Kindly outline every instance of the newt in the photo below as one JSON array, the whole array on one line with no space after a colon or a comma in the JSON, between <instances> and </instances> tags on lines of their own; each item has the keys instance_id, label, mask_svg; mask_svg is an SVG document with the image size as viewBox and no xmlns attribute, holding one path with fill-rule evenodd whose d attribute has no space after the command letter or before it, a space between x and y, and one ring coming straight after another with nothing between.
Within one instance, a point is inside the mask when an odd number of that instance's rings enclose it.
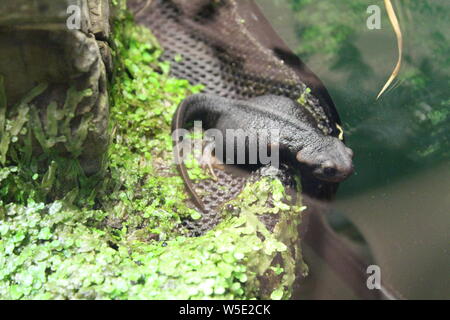
<instances>
[{"instance_id":1,"label":"newt","mask_svg":"<svg viewBox=\"0 0 450 320\"><path fill-rule=\"evenodd\" d=\"M326 135L318 129L316 121L309 111L290 98L273 95L267 95L245 100L236 100L208 94L196 94L185 99L179 106L174 115L172 123L172 130L185 129L188 123L197 120L202 122L202 126L205 130L214 128L222 132L225 141L230 131L241 132L236 136L249 140L241 146L246 148L245 152L248 156L250 146L260 143L251 139L258 139L258 133L263 131L278 130L279 136L276 143L279 148L280 163L284 163L295 167L302 173L308 173L320 180L332 182L341 182L350 176L354 170L352 159L353 151L342 142L339 138ZM195 191L183 161L177 161L178 169L196 205L203 210L204 206L200 198ZM174 140L175 144L175 156L180 159L179 141ZM226 155L227 160L230 155Z\"/></svg>"}]
</instances>

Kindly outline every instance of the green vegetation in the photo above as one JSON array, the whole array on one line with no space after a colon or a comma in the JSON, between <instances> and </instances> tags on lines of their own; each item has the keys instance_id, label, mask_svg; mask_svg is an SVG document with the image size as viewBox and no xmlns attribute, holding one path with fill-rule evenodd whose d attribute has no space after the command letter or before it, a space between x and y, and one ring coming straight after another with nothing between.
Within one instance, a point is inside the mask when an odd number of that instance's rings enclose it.
<instances>
[{"instance_id":1,"label":"green vegetation","mask_svg":"<svg viewBox=\"0 0 450 320\"><path fill-rule=\"evenodd\" d=\"M21 203L27 203L31 201L44 201L64 197L71 203L82 200L83 203L92 203L102 171L91 177L84 175L77 158L81 153L81 148L86 138L91 116L86 116L82 118L76 130L72 130L70 124L75 117L74 110L80 101L92 93L88 90L79 92L72 88L68 89L66 99L62 108L58 109L55 101L50 102L45 112L47 121L41 120L35 106L30 102L47 90L47 84L40 84L33 89L15 106L7 107L6 95L4 91L4 79L0 78L0 187L0 194L4 203L14 202ZM62 144L70 157L62 157L56 146L57 142Z\"/></svg>"},{"instance_id":2,"label":"green vegetation","mask_svg":"<svg viewBox=\"0 0 450 320\"><path fill-rule=\"evenodd\" d=\"M171 120L177 106L189 94L199 92L201 87L191 87L187 81L169 77L169 63L158 61L162 52L155 39L148 30L134 25L129 18L125 22L116 26L115 44L117 48L117 74L111 90L112 99L111 120L114 134L110 150L110 161L111 177L115 184L110 184L112 188L101 201L111 217L125 221L128 228L134 229L145 224L149 232L158 236L160 240L170 238L179 233L177 227L181 220L196 212L186 207L183 181L176 173L172 160Z\"/></svg>"},{"instance_id":3,"label":"green vegetation","mask_svg":"<svg viewBox=\"0 0 450 320\"><path fill-rule=\"evenodd\" d=\"M392 179L425 170L449 158L450 142L448 131L449 109L450 49L448 45L450 40L448 15L449 5L447 1L427 1L415 0L394 2L404 37L404 60L397 80L379 101L375 97L391 73L397 58L396 40L382 1L375 3L381 7L381 30L369 30L366 25L368 1L362 0L319 1L307 0L285 0L286 6L290 5L295 17L295 28L300 42L296 51L324 82L332 95L340 114L348 143L356 151L355 167L365 175L355 175L345 189L359 193L364 187L373 188L375 184L392 183ZM380 179L381 171L386 179ZM383 155L375 159L373 155Z\"/></svg>"},{"instance_id":4,"label":"green vegetation","mask_svg":"<svg viewBox=\"0 0 450 320\"><path fill-rule=\"evenodd\" d=\"M124 237L120 240L102 226L106 213L99 210L79 210L58 201L48 205L34 203L27 206L9 205L1 213L3 222L0 226L1 241L0 246L0 297L13 299L24 298L48 299L53 298L104 299L116 298L129 299L218 298L243 298L275 296L279 298L288 298L294 278L294 271L299 258L297 228L302 207L289 207L281 201L284 191L279 181L266 178L246 188L233 205L239 204L242 214L224 213L229 217L218 227L199 238L177 237L164 243L146 243ZM283 214L273 233L269 233L262 223L257 219L258 212L264 212L271 191L273 191L272 212ZM261 278L274 275L278 278L266 296L258 291ZM271 266L271 262L278 253L282 256L283 266ZM288 248L295 248L293 256ZM258 237L259 232L265 239Z\"/></svg>"},{"instance_id":5,"label":"green vegetation","mask_svg":"<svg viewBox=\"0 0 450 320\"><path fill-rule=\"evenodd\" d=\"M230 299L263 298L284 299L290 297L296 270L307 272L301 258L297 226L301 220L302 204L289 205L284 201L288 198L280 181L268 177L248 184L243 192L223 212L223 220L217 227L198 238L189 238L181 223L184 218L199 218L199 213L187 207L184 186L173 163L170 122L177 105L188 95L200 91L201 87L193 87L185 80L170 78L168 64L159 60L162 51L149 31L135 25L131 17L122 12L114 27L115 66L116 74L110 88L111 110L111 140L104 172L92 177L84 176L76 157L84 134L81 128L76 135L59 134L52 121L42 125L28 103L41 93L45 85L37 86L20 104L17 114L7 114L7 102L1 81L0 89L0 299L129 299L220 298ZM48 104L47 113L70 123L72 100L90 93L69 89L63 114L58 114L54 104ZM73 157L62 158L47 150L59 140L69 145ZM263 212L280 216L273 232L269 232L258 217ZM36 141L45 150L39 158L33 157ZM193 174L203 179L198 164L192 163Z\"/></svg>"}]
</instances>

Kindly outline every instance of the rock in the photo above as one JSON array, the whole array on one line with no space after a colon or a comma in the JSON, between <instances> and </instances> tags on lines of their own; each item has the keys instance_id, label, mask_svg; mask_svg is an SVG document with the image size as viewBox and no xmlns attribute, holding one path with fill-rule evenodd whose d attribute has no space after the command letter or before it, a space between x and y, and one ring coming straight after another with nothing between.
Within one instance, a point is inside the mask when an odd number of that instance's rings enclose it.
<instances>
[{"instance_id":1,"label":"rock","mask_svg":"<svg viewBox=\"0 0 450 320\"><path fill-rule=\"evenodd\" d=\"M110 13L109 0L88 0L89 11L91 24L91 32L95 35L97 39L102 40L106 40L109 38L110 30L110 24L109 19Z\"/></svg>"},{"instance_id":2,"label":"rock","mask_svg":"<svg viewBox=\"0 0 450 320\"><path fill-rule=\"evenodd\" d=\"M107 87L108 74L112 69L112 61L110 49L106 41L110 35L109 14L109 0L65 0L61 1L47 0L34 1L24 0L4 0L0 10L0 74L5 80L5 87L7 102L7 118L18 112L14 108L28 92L40 84L47 84L46 90L30 102L31 115L36 113L44 130L33 147L36 156L43 152L78 159L86 175L95 174L101 169L108 142L107 132L109 107ZM46 131L50 123L57 121L51 125L59 130L50 132ZM69 108L67 104L68 99L75 104ZM50 108L56 103L56 111ZM73 30L74 23L80 28Z\"/></svg>"},{"instance_id":3,"label":"rock","mask_svg":"<svg viewBox=\"0 0 450 320\"><path fill-rule=\"evenodd\" d=\"M69 16L68 11L75 6L80 8L81 19L84 23L81 27L81 31L88 32L90 25L90 20L89 9L87 5L87 0L60 0L56 1L52 0L41 0L37 1L21 0L3 0L0 9L0 26L15 26L19 28L28 27L32 27L50 29L61 29L66 28L66 23Z\"/></svg>"}]
</instances>

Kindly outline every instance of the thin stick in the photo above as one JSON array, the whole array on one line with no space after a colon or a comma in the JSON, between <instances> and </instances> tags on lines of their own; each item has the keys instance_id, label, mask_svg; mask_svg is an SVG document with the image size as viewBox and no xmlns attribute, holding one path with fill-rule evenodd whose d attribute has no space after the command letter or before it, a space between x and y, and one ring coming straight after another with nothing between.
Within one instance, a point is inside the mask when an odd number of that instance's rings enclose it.
<instances>
[{"instance_id":1,"label":"thin stick","mask_svg":"<svg viewBox=\"0 0 450 320\"><path fill-rule=\"evenodd\" d=\"M398 58L397 63L390 77L378 95L376 99L378 99L386 90L397 76L399 72L401 66L403 50L403 39L402 34L398 20L391 2L391 0L384 0L388 16L395 32L397 38L398 52Z\"/></svg>"}]
</instances>

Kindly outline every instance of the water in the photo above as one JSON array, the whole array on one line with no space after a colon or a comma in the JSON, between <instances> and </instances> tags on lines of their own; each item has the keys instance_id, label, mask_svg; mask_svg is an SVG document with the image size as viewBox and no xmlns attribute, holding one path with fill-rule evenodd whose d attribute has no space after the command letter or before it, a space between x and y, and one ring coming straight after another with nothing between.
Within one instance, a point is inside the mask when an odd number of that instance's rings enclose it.
<instances>
[{"instance_id":1,"label":"water","mask_svg":"<svg viewBox=\"0 0 450 320\"><path fill-rule=\"evenodd\" d=\"M382 17L381 30L369 30L366 25L368 0L319 1L299 0L257 0L266 16L283 39L321 79L331 94L341 116L348 144L355 152L356 174L341 185L331 218L337 220L341 214L350 220L360 231L370 246L371 253L382 272L382 277L396 287L407 298L450 298L450 156L450 133L449 129L450 99L450 4L448 0L423 1L419 0L394 1L404 37L404 62L398 78L390 90L377 101L376 96L391 73L397 58L396 38L381 1L373 2L380 5ZM332 289L329 284L314 297L351 297L348 293Z\"/></svg>"}]
</instances>

